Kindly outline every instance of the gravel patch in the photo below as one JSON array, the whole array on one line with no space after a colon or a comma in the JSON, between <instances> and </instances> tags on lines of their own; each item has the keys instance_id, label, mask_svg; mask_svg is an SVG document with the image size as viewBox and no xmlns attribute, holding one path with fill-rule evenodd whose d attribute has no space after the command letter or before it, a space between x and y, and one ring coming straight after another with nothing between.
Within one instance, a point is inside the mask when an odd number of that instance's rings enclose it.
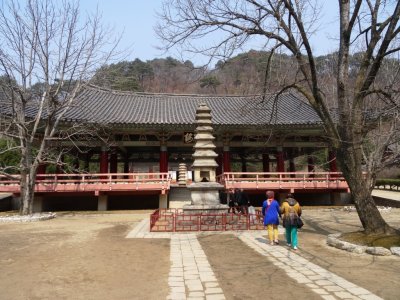
<instances>
[{"instance_id":1,"label":"gravel patch","mask_svg":"<svg viewBox=\"0 0 400 300\"><path fill-rule=\"evenodd\" d=\"M56 213L51 212L48 212L44 213L36 213L29 215L10 215L0 216L0 222L2 223L17 222L31 222L42 221L52 219L56 217Z\"/></svg>"},{"instance_id":2,"label":"gravel patch","mask_svg":"<svg viewBox=\"0 0 400 300\"><path fill-rule=\"evenodd\" d=\"M388 212L390 212L392 209L392 207L386 206L377 206L378 210L383 213ZM344 206L343 209L343 211L351 212L355 212L357 211L355 207L356 206Z\"/></svg>"}]
</instances>

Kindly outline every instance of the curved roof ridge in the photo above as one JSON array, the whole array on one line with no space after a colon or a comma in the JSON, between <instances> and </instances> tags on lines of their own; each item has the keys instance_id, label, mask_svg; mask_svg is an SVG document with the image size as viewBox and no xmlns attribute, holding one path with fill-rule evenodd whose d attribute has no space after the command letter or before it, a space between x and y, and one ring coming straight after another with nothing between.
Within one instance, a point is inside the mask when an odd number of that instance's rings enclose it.
<instances>
[{"instance_id":1,"label":"curved roof ridge","mask_svg":"<svg viewBox=\"0 0 400 300\"><path fill-rule=\"evenodd\" d=\"M189 97L216 98L222 98L226 97L233 98L247 98L262 97L262 94L240 95L225 94L221 95L205 94L201 94L179 93L165 93L147 92L127 91L123 91L111 89L104 87L99 86L92 84L88 84L83 88L88 88L99 91L108 92L113 93L111 94L130 95L155 96L168 96L175 97L179 96L186 97L191 96ZM266 96L269 97L278 93L267 93ZM289 94L292 92L288 91L286 92L280 94L282 95Z\"/></svg>"}]
</instances>

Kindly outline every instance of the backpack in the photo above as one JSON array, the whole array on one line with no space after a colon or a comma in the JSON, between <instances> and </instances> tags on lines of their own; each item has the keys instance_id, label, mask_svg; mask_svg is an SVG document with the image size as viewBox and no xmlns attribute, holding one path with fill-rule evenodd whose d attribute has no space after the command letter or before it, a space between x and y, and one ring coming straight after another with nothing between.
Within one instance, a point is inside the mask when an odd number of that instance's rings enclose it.
<instances>
[{"instance_id":1,"label":"backpack","mask_svg":"<svg viewBox=\"0 0 400 300\"><path fill-rule=\"evenodd\" d=\"M288 217L289 221L288 221L291 226L295 226L296 225L297 227L297 220L298 216L294 208L294 205L290 205L289 203L289 212Z\"/></svg>"},{"instance_id":2,"label":"backpack","mask_svg":"<svg viewBox=\"0 0 400 300\"><path fill-rule=\"evenodd\" d=\"M286 229L287 226L297 226L298 222L298 216L296 210L294 209L294 205L298 202L294 199L289 197L288 201L289 207L289 211L287 216L284 216L283 225Z\"/></svg>"}]
</instances>

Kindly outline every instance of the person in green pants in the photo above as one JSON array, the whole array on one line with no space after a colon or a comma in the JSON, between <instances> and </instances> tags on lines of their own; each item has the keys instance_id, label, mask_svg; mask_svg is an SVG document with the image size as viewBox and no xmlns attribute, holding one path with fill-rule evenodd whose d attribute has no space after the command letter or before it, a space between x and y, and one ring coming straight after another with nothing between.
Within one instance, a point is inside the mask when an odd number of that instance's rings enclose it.
<instances>
[{"instance_id":1,"label":"person in green pants","mask_svg":"<svg viewBox=\"0 0 400 300\"><path fill-rule=\"evenodd\" d=\"M283 217L283 226L285 227L286 239L287 245L296 251L298 249L297 224L297 220L301 215L301 208L298 202L294 198L292 194L288 194L287 197L282 204L280 208L280 211Z\"/></svg>"}]
</instances>

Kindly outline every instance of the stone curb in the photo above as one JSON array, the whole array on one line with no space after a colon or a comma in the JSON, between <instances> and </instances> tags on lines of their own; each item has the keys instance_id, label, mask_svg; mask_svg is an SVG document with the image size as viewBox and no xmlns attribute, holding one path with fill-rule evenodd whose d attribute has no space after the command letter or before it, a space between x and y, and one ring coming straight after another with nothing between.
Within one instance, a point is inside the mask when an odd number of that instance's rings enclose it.
<instances>
[{"instance_id":1,"label":"stone curb","mask_svg":"<svg viewBox=\"0 0 400 300\"><path fill-rule=\"evenodd\" d=\"M395 255L400 256L400 247L391 247L390 250L393 255Z\"/></svg>"},{"instance_id":2,"label":"stone curb","mask_svg":"<svg viewBox=\"0 0 400 300\"><path fill-rule=\"evenodd\" d=\"M383 247L374 247L362 246L350 243L339 239L342 233L337 233L328 235L327 240L327 245L343 250L354 253L361 254L365 253L378 256L386 256L395 255L400 256L400 247L391 247L390 250Z\"/></svg>"}]
</instances>

